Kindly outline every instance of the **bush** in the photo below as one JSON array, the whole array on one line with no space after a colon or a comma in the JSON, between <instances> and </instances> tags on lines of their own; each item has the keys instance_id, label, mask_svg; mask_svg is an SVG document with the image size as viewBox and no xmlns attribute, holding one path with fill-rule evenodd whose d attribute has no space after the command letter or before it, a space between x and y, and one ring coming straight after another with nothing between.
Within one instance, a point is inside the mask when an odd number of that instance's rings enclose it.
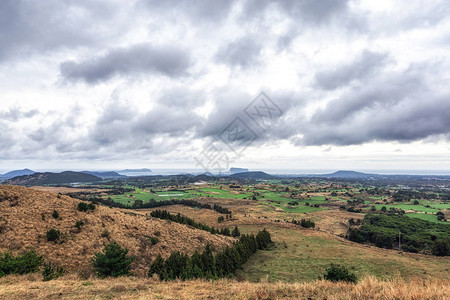
<instances>
[{"instance_id":1,"label":"bush","mask_svg":"<svg viewBox=\"0 0 450 300\"><path fill-rule=\"evenodd\" d=\"M48 230L46 234L47 240L48 241L52 241L57 242L60 238L61 233L60 232L59 230L53 228L49 230Z\"/></svg>"},{"instance_id":2,"label":"bush","mask_svg":"<svg viewBox=\"0 0 450 300\"><path fill-rule=\"evenodd\" d=\"M357 276L352 273L344 266L336 265L332 264L331 266L326 269L326 273L324 275L324 279L327 280L335 282L340 281L355 283L357 282Z\"/></svg>"},{"instance_id":3,"label":"bush","mask_svg":"<svg viewBox=\"0 0 450 300\"><path fill-rule=\"evenodd\" d=\"M90 204L83 202L79 202L81 203L78 203L77 209L80 211L84 212L91 211L95 210L96 207L95 206L93 203L88 203Z\"/></svg>"},{"instance_id":4,"label":"bush","mask_svg":"<svg viewBox=\"0 0 450 300\"><path fill-rule=\"evenodd\" d=\"M52 213L52 217L56 219L60 218L59 217L59 215L58 211L54 210Z\"/></svg>"},{"instance_id":5,"label":"bush","mask_svg":"<svg viewBox=\"0 0 450 300\"><path fill-rule=\"evenodd\" d=\"M4 253L0 253L0 277L4 275L13 274L25 274L30 273L37 272L43 261L43 257L38 255L33 249L15 257L9 252Z\"/></svg>"},{"instance_id":6,"label":"bush","mask_svg":"<svg viewBox=\"0 0 450 300\"><path fill-rule=\"evenodd\" d=\"M435 240L432 247L432 254L438 256L450 256L450 239L441 239L439 240Z\"/></svg>"},{"instance_id":7,"label":"bush","mask_svg":"<svg viewBox=\"0 0 450 300\"><path fill-rule=\"evenodd\" d=\"M99 277L105 277L110 276L114 277L131 275L130 271L131 267L134 257L127 256L128 252L128 248L123 248L118 244L116 242L105 245L103 252L96 253L94 257L91 258L92 263L95 271Z\"/></svg>"},{"instance_id":8,"label":"bush","mask_svg":"<svg viewBox=\"0 0 450 300\"><path fill-rule=\"evenodd\" d=\"M77 222L76 220L75 227L80 231L81 231L81 227L85 224L83 221L79 220Z\"/></svg>"},{"instance_id":9,"label":"bush","mask_svg":"<svg viewBox=\"0 0 450 300\"><path fill-rule=\"evenodd\" d=\"M110 235L109 231L105 229L102 233L101 236L101 237L105 237L106 238L110 236Z\"/></svg>"},{"instance_id":10,"label":"bush","mask_svg":"<svg viewBox=\"0 0 450 300\"><path fill-rule=\"evenodd\" d=\"M158 243L158 238L154 237L150 237L152 238L150 240L152 245L154 245Z\"/></svg>"},{"instance_id":11,"label":"bush","mask_svg":"<svg viewBox=\"0 0 450 300\"><path fill-rule=\"evenodd\" d=\"M44 268L42 272L43 277L43 281L49 281L57 278L63 275L64 273L64 269L61 267L54 265L51 263L44 263Z\"/></svg>"}]
</instances>

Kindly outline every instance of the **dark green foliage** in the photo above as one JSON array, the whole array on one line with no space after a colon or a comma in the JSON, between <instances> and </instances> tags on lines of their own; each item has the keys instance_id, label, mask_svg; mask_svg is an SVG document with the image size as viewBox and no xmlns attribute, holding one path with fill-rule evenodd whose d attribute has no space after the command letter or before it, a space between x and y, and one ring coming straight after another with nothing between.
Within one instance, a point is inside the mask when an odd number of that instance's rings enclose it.
<instances>
[{"instance_id":1,"label":"dark green foliage","mask_svg":"<svg viewBox=\"0 0 450 300\"><path fill-rule=\"evenodd\" d=\"M62 276L64 273L64 269L51 263L44 263L44 268L42 272L43 277L43 281L49 281L57 278Z\"/></svg>"},{"instance_id":2,"label":"dark green foliage","mask_svg":"<svg viewBox=\"0 0 450 300\"><path fill-rule=\"evenodd\" d=\"M299 221L292 219L291 223L299 225L305 228L315 228L315 222L311 220L302 219Z\"/></svg>"},{"instance_id":3,"label":"dark green foliage","mask_svg":"<svg viewBox=\"0 0 450 300\"><path fill-rule=\"evenodd\" d=\"M58 211L54 210L52 213L52 217L56 219L60 218L59 217L59 215Z\"/></svg>"},{"instance_id":4,"label":"dark green foliage","mask_svg":"<svg viewBox=\"0 0 450 300\"><path fill-rule=\"evenodd\" d=\"M43 261L43 257L36 254L35 250L30 250L18 256L11 255L13 254L9 252L4 253L0 253L0 277L10 274L25 274L30 273L37 272Z\"/></svg>"},{"instance_id":5,"label":"dark green foliage","mask_svg":"<svg viewBox=\"0 0 450 300\"><path fill-rule=\"evenodd\" d=\"M224 221L224 217L223 216L219 216L217 220L218 223L222 223Z\"/></svg>"},{"instance_id":6,"label":"dark green foliage","mask_svg":"<svg viewBox=\"0 0 450 300\"><path fill-rule=\"evenodd\" d=\"M51 229L47 231L46 235L47 241L51 241L56 242L60 239L61 234L59 230L52 228Z\"/></svg>"},{"instance_id":7,"label":"dark green foliage","mask_svg":"<svg viewBox=\"0 0 450 300\"><path fill-rule=\"evenodd\" d=\"M432 246L432 254L438 256L450 256L450 239L448 238L444 239L435 240Z\"/></svg>"},{"instance_id":8,"label":"dark green foliage","mask_svg":"<svg viewBox=\"0 0 450 300\"><path fill-rule=\"evenodd\" d=\"M235 226L235 227L231 233L232 236L234 237L238 237L240 236L240 232L237 226Z\"/></svg>"},{"instance_id":9,"label":"dark green foliage","mask_svg":"<svg viewBox=\"0 0 450 300\"><path fill-rule=\"evenodd\" d=\"M151 237L150 240L152 245L154 245L158 243L158 238L156 237Z\"/></svg>"},{"instance_id":10,"label":"dark green foliage","mask_svg":"<svg viewBox=\"0 0 450 300\"><path fill-rule=\"evenodd\" d=\"M128 248L123 248L118 244L116 242L105 245L103 252L96 253L94 257L90 258L92 263L95 271L99 277L105 277L110 276L114 277L131 275L130 271L131 267L134 257L127 256L128 252Z\"/></svg>"},{"instance_id":11,"label":"dark green foliage","mask_svg":"<svg viewBox=\"0 0 450 300\"><path fill-rule=\"evenodd\" d=\"M347 235L350 240L361 243L368 242L384 248L392 248L398 245L399 241L399 230L401 233L401 238L402 250L410 252L417 252L422 251L428 253L433 252L432 247L435 240L450 239L450 226L445 225L399 215L390 215L379 214L375 215L369 214L363 219L361 227L357 228L350 228Z\"/></svg>"},{"instance_id":12,"label":"dark green foliage","mask_svg":"<svg viewBox=\"0 0 450 300\"><path fill-rule=\"evenodd\" d=\"M156 210L151 212L151 216L156 218L169 220L174 222L191 226L195 228L207 231L213 234L217 233L222 235L231 236L231 231L227 228L223 228L220 230L213 227L211 227L202 223L199 223L195 221L191 218L183 216L179 213L175 215L169 213L168 211L164 210Z\"/></svg>"},{"instance_id":13,"label":"dark green foliage","mask_svg":"<svg viewBox=\"0 0 450 300\"><path fill-rule=\"evenodd\" d=\"M77 222L76 220L75 227L80 231L81 231L81 227L85 224L83 221L79 220Z\"/></svg>"},{"instance_id":14,"label":"dark green foliage","mask_svg":"<svg viewBox=\"0 0 450 300\"><path fill-rule=\"evenodd\" d=\"M197 201L193 200L185 199L175 199L160 201L156 201L152 199L145 203L139 200L133 202L133 206L129 206L118 202L114 202L111 198L105 199L98 197L87 197L91 193L78 192L76 193L68 193L69 196L83 200L87 200L103 204L108 206L128 209L145 208L152 208L164 206L175 205L182 205L190 207L197 208L209 209L219 212L217 213L228 214L232 212L228 209L223 207L217 204L212 205L205 203L201 203ZM119 192L113 192L110 194L120 195L126 192L134 192L134 189L119 189Z\"/></svg>"},{"instance_id":15,"label":"dark green foliage","mask_svg":"<svg viewBox=\"0 0 450 300\"><path fill-rule=\"evenodd\" d=\"M335 282L342 281L354 283L358 282L357 281L357 276L352 273L344 266L336 265L333 264L326 269L326 273L324 275L324 279L327 280Z\"/></svg>"},{"instance_id":16,"label":"dark green foliage","mask_svg":"<svg viewBox=\"0 0 450 300\"><path fill-rule=\"evenodd\" d=\"M79 202L81 203L78 203L77 209L80 211L84 212L91 211L95 210L96 207L95 206L93 203L88 203L90 204L83 202Z\"/></svg>"},{"instance_id":17,"label":"dark green foliage","mask_svg":"<svg viewBox=\"0 0 450 300\"><path fill-rule=\"evenodd\" d=\"M241 235L240 239L232 247L228 247L218 253L214 256L210 245L208 244L202 253L196 252L190 257L179 252L173 252L168 259L164 260L159 254L150 267L149 276L156 274L163 280L168 280L179 279L183 280L195 278L205 278L210 279L227 277L232 275L238 268L248 260L251 255L255 253L258 249L266 249L271 242L270 234L265 229L258 233L256 237L253 235Z\"/></svg>"}]
</instances>

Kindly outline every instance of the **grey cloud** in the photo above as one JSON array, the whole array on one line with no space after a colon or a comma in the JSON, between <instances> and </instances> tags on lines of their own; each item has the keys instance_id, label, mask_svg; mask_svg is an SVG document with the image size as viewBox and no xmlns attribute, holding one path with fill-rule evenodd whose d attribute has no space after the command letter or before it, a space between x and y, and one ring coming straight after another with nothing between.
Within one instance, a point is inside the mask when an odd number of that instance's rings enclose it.
<instances>
[{"instance_id":1,"label":"grey cloud","mask_svg":"<svg viewBox=\"0 0 450 300\"><path fill-rule=\"evenodd\" d=\"M26 110L26 111L20 108L14 107L7 110L9 111L0 112L0 119L16 122L23 118L30 118L40 113L39 112L39 111L35 109L31 110Z\"/></svg>"},{"instance_id":2,"label":"grey cloud","mask_svg":"<svg viewBox=\"0 0 450 300\"><path fill-rule=\"evenodd\" d=\"M241 39L228 44L225 48L219 50L216 56L216 60L219 62L225 63L229 65L234 66L248 67L257 63L260 57L260 53L262 48L262 45L254 39L249 37Z\"/></svg>"},{"instance_id":3,"label":"grey cloud","mask_svg":"<svg viewBox=\"0 0 450 300\"><path fill-rule=\"evenodd\" d=\"M171 14L181 12L189 17L194 22L198 22L203 20L216 22L228 16L229 13L236 0L223 0L219 1L201 0L182 1L174 0L167 0L163 1L155 0L142 0L141 3L151 12L165 13L170 12Z\"/></svg>"},{"instance_id":4,"label":"grey cloud","mask_svg":"<svg viewBox=\"0 0 450 300\"><path fill-rule=\"evenodd\" d=\"M61 64L60 67L61 74L68 80L83 80L91 84L106 80L118 75L124 76L129 75L152 73L166 75L164 76L175 77L186 75L187 71L191 64L191 58L187 51L170 46L153 46L146 44L140 44L125 48L114 49L103 55L79 62L68 61Z\"/></svg>"},{"instance_id":5,"label":"grey cloud","mask_svg":"<svg viewBox=\"0 0 450 300\"><path fill-rule=\"evenodd\" d=\"M114 16L115 12L109 7L112 5L104 1L95 0L91 1L54 1L44 0L40 1L24 0L5 0L0 2L0 61L15 57L22 55L56 49L63 47L71 47L83 45L90 45L102 40L102 36L97 35L96 32L102 23L107 24ZM94 20L98 26L92 26Z\"/></svg>"},{"instance_id":6,"label":"grey cloud","mask_svg":"<svg viewBox=\"0 0 450 300\"><path fill-rule=\"evenodd\" d=\"M356 80L362 80L369 76L373 75L383 67L384 67L387 62L388 55L384 53L378 53L365 50L356 60L348 64L340 66L332 70L323 71L316 74L315 77L316 82L319 87L328 90L332 90L348 84Z\"/></svg>"},{"instance_id":7,"label":"grey cloud","mask_svg":"<svg viewBox=\"0 0 450 300\"><path fill-rule=\"evenodd\" d=\"M275 0L250 0L246 2L245 9L248 15L253 15L270 8L279 8L287 14L295 19L312 23L322 23L329 20L337 14L345 12L348 7L348 0L318 0L314 1L304 0L293 1Z\"/></svg>"},{"instance_id":8,"label":"grey cloud","mask_svg":"<svg viewBox=\"0 0 450 300\"><path fill-rule=\"evenodd\" d=\"M425 79L424 74L429 73L441 74L438 67L428 69L417 65L396 74L381 74L377 77L368 79L359 86L350 90L334 100L330 101L325 108L317 110L311 118L297 123L299 129L298 133L304 136L294 138L295 144L308 145L345 145L360 144L375 141L391 141L410 142L438 135L445 135L450 133L450 95L434 89Z\"/></svg>"}]
</instances>

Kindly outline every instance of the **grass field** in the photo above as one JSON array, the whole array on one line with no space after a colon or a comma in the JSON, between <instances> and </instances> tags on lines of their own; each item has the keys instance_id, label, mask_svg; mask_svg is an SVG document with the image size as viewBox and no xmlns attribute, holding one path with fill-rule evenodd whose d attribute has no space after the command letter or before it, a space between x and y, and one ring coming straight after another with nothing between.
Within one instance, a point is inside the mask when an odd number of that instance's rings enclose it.
<instances>
[{"instance_id":1,"label":"grass field","mask_svg":"<svg viewBox=\"0 0 450 300\"><path fill-rule=\"evenodd\" d=\"M432 214L414 213L408 213L407 216L424 220L429 221L436 223L450 225L450 222L446 222L440 221L438 220L436 215Z\"/></svg>"},{"instance_id":2,"label":"grass field","mask_svg":"<svg viewBox=\"0 0 450 300\"><path fill-rule=\"evenodd\" d=\"M384 206L388 209L392 207L395 208L401 209L406 211L409 210L414 210L420 212L435 213L439 211L439 209L433 208L429 208L422 205L406 204L397 204L393 205L375 205L376 209L379 210Z\"/></svg>"},{"instance_id":3,"label":"grass field","mask_svg":"<svg viewBox=\"0 0 450 300\"><path fill-rule=\"evenodd\" d=\"M323 274L326 267L332 263L336 263L345 265L358 276L374 275L380 278L392 278L399 275L405 278L423 277L425 275L430 275L445 279L450 281L450 259L424 255L412 254L366 246L339 239L326 233L312 230L283 228L275 225L268 225L267 228L276 244L271 250L259 252L252 257L238 273L238 278L244 278L256 282L263 280L274 282L280 281L295 282L313 281ZM251 226L240 226L242 232L255 232L261 227Z\"/></svg>"}]
</instances>

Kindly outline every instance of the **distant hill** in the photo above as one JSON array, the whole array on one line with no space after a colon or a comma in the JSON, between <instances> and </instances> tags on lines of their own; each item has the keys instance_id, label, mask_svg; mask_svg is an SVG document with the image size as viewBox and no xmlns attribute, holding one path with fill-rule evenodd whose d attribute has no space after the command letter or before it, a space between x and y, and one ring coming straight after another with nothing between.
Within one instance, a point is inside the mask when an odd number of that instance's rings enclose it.
<instances>
[{"instance_id":1,"label":"distant hill","mask_svg":"<svg viewBox=\"0 0 450 300\"><path fill-rule=\"evenodd\" d=\"M35 171L28 169L25 169L21 170L17 170L11 171L2 175L0 175L0 178L4 179L8 179L13 178L17 176L30 175L36 173Z\"/></svg>"},{"instance_id":2,"label":"distant hill","mask_svg":"<svg viewBox=\"0 0 450 300\"><path fill-rule=\"evenodd\" d=\"M264 172L258 171L254 171L252 172L245 172L233 174L228 177L246 179L271 179L275 177Z\"/></svg>"},{"instance_id":3,"label":"distant hill","mask_svg":"<svg viewBox=\"0 0 450 300\"><path fill-rule=\"evenodd\" d=\"M126 176L127 175L122 175L114 171L101 172L89 171L82 171L82 173L88 174L102 178L125 178Z\"/></svg>"},{"instance_id":4,"label":"distant hill","mask_svg":"<svg viewBox=\"0 0 450 300\"><path fill-rule=\"evenodd\" d=\"M5 181L4 184L31 186L51 184L81 183L84 182L94 182L101 181L101 178L93 175L80 172L67 171L59 173L52 173L48 172L42 173L36 173L29 175L18 176Z\"/></svg>"},{"instance_id":5,"label":"distant hill","mask_svg":"<svg viewBox=\"0 0 450 300\"><path fill-rule=\"evenodd\" d=\"M126 169L117 171L115 171L121 175L132 176L142 176L151 175L149 174L153 171L147 168L142 168L140 169Z\"/></svg>"},{"instance_id":6,"label":"distant hill","mask_svg":"<svg viewBox=\"0 0 450 300\"><path fill-rule=\"evenodd\" d=\"M231 168L230 168L229 172L232 174L243 173L248 172L250 171L246 168L239 168L233 167Z\"/></svg>"},{"instance_id":7,"label":"distant hill","mask_svg":"<svg viewBox=\"0 0 450 300\"><path fill-rule=\"evenodd\" d=\"M82 212L77 210L77 206L80 201L66 196L57 197L57 194L33 190L25 187L0 185L0 253L10 251L17 253L31 247L46 259L62 267L69 272L78 272L86 274L92 274L90 259L95 253L102 250L104 244L115 241L129 249L129 254L137 258L132 266L132 272L139 276L146 276L151 262L159 254L166 258L175 250L190 254L197 250L201 251L207 244L211 244L214 249L220 249L232 245L233 238L214 234L185 225L145 216L99 205L91 212ZM51 227L61 231L61 243L50 242L45 239L46 233ZM81 219L84 223L80 229L75 228L75 223ZM150 237L158 237L157 245L152 245ZM55 218L51 215L55 209L61 218Z\"/></svg>"},{"instance_id":8,"label":"distant hill","mask_svg":"<svg viewBox=\"0 0 450 300\"><path fill-rule=\"evenodd\" d=\"M365 173L354 171L349 171L341 170L330 174L320 175L316 177L336 178L353 179L360 179L379 178L383 176L376 174L374 174Z\"/></svg>"}]
</instances>

